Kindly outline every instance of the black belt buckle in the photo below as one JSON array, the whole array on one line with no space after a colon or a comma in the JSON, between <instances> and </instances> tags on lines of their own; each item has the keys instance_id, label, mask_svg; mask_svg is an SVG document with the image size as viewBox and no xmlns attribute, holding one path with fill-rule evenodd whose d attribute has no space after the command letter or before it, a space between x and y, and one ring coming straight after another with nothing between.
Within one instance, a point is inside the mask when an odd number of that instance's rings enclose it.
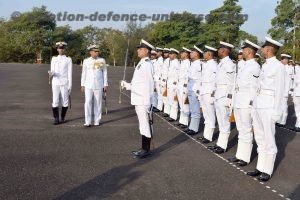
<instances>
[{"instance_id":1,"label":"black belt buckle","mask_svg":"<svg viewBox=\"0 0 300 200\"><path fill-rule=\"evenodd\" d=\"M184 84L183 87L187 87L187 84Z\"/></svg>"}]
</instances>

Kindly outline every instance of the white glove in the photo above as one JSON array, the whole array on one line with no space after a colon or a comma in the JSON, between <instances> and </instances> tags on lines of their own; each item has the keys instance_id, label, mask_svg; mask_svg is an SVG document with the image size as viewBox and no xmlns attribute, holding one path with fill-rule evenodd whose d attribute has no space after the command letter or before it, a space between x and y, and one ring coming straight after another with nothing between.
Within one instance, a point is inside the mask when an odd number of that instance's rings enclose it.
<instances>
[{"instance_id":1,"label":"white glove","mask_svg":"<svg viewBox=\"0 0 300 200\"><path fill-rule=\"evenodd\" d=\"M225 104L226 107L231 107L232 105L232 99L227 98L225 101L226 101Z\"/></svg>"},{"instance_id":2,"label":"white glove","mask_svg":"<svg viewBox=\"0 0 300 200\"><path fill-rule=\"evenodd\" d=\"M51 75L51 77L54 76L54 72L51 72L49 69L48 73L50 77Z\"/></svg>"},{"instance_id":3,"label":"white glove","mask_svg":"<svg viewBox=\"0 0 300 200\"><path fill-rule=\"evenodd\" d=\"M215 100L215 97L210 97L209 102L212 106L213 105Z\"/></svg>"},{"instance_id":4,"label":"white glove","mask_svg":"<svg viewBox=\"0 0 300 200\"><path fill-rule=\"evenodd\" d=\"M121 82L121 86L122 90L124 87L126 90L130 90L131 88L131 84L126 82L127 81L122 80Z\"/></svg>"}]
</instances>

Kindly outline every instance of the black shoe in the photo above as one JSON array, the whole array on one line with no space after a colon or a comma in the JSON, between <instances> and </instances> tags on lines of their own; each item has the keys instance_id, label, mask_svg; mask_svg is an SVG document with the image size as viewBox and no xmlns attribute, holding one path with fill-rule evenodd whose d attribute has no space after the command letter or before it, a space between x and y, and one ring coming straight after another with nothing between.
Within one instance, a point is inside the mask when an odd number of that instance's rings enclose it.
<instances>
[{"instance_id":1,"label":"black shoe","mask_svg":"<svg viewBox=\"0 0 300 200\"><path fill-rule=\"evenodd\" d=\"M237 163L238 166L243 167L247 165L248 163L242 160L239 160Z\"/></svg>"},{"instance_id":2,"label":"black shoe","mask_svg":"<svg viewBox=\"0 0 300 200\"><path fill-rule=\"evenodd\" d=\"M170 122L174 122L175 120L171 118L169 118L168 121Z\"/></svg>"},{"instance_id":3,"label":"black shoe","mask_svg":"<svg viewBox=\"0 0 300 200\"><path fill-rule=\"evenodd\" d=\"M143 150L135 157L142 159L146 158L152 154L149 153L151 152L147 150Z\"/></svg>"},{"instance_id":4,"label":"black shoe","mask_svg":"<svg viewBox=\"0 0 300 200\"><path fill-rule=\"evenodd\" d=\"M153 107L152 111L155 112L160 112L160 110L154 107Z\"/></svg>"},{"instance_id":5,"label":"black shoe","mask_svg":"<svg viewBox=\"0 0 300 200\"><path fill-rule=\"evenodd\" d=\"M218 147L214 149L214 153L219 154L221 154L225 152L225 149L221 148L222 147Z\"/></svg>"},{"instance_id":6,"label":"black shoe","mask_svg":"<svg viewBox=\"0 0 300 200\"><path fill-rule=\"evenodd\" d=\"M290 130L297 132L300 132L300 128L299 127L295 127Z\"/></svg>"},{"instance_id":7,"label":"black shoe","mask_svg":"<svg viewBox=\"0 0 300 200\"><path fill-rule=\"evenodd\" d=\"M259 176L263 173L256 169L253 171L249 171L248 170L247 175L254 177L255 176Z\"/></svg>"},{"instance_id":8,"label":"black shoe","mask_svg":"<svg viewBox=\"0 0 300 200\"><path fill-rule=\"evenodd\" d=\"M187 128L187 125L185 125L181 124L180 127L180 128L185 129Z\"/></svg>"},{"instance_id":9,"label":"black shoe","mask_svg":"<svg viewBox=\"0 0 300 200\"><path fill-rule=\"evenodd\" d=\"M264 182L268 181L271 177L270 175L265 173L261 173L261 174L258 179L259 181L263 181Z\"/></svg>"},{"instance_id":10,"label":"black shoe","mask_svg":"<svg viewBox=\"0 0 300 200\"><path fill-rule=\"evenodd\" d=\"M84 127L91 127L91 124L84 124Z\"/></svg>"},{"instance_id":11,"label":"black shoe","mask_svg":"<svg viewBox=\"0 0 300 200\"><path fill-rule=\"evenodd\" d=\"M143 150L144 149L140 149L138 150L130 152L135 156L138 156Z\"/></svg>"},{"instance_id":12,"label":"black shoe","mask_svg":"<svg viewBox=\"0 0 300 200\"><path fill-rule=\"evenodd\" d=\"M274 124L278 127L285 127L285 125L278 123Z\"/></svg>"},{"instance_id":13,"label":"black shoe","mask_svg":"<svg viewBox=\"0 0 300 200\"><path fill-rule=\"evenodd\" d=\"M186 134L191 135L196 135L198 133L193 130L188 130L186 133Z\"/></svg>"},{"instance_id":14,"label":"black shoe","mask_svg":"<svg viewBox=\"0 0 300 200\"><path fill-rule=\"evenodd\" d=\"M176 126L181 127L182 124L178 123L177 122Z\"/></svg>"},{"instance_id":15,"label":"black shoe","mask_svg":"<svg viewBox=\"0 0 300 200\"><path fill-rule=\"evenodd\" d=\"M200 137L198 137L197 140L200 141L200 142L205 144L210 143L210 141L202 136Z\"/></svg>"},{"instance_id":16,"label":"black shoe","mask_svg":"<svg viewBox=\"0 0 300 200\"><path fill-rule=\"evenodd\" d=\"M68 108L69 107L62 107L61 118L61 123L65 123L65 118Z\"/></svg>"},{"instance_id":17,"label":"black shoe","mask_svg":"<svg viewBox=\"0 0 300 200\"><path fill-rule=\"evenodd\" d=\"M184 130L185 133L189 132L191 130L187 128L187 129Z\"/></svg>"},{"instance_id":18,"label":"black shoe","mask_svg":"<svg viewBox=\"0 0 300 200\"><path fill-rule=\"evenodd\" d=\"M57 107L52 107L53 114L54 120L53 125L58 125L59 123L59 108Z\"/></svg>"},{"instance_id":19,"label":"black shoe","mask_svg":"<svg viewBox=\"0 0 300 200\"><path fill-rule=\"evenodd\" d=\"M164 112L163 117L169 117L169 115L165 113Z\"/></svg>"},{"instance_id":20,"label":"black shoe","mask_svg":"<svg viewBox=\"0 0 300 200\"><path fill-rule=\"evenodd\" d=\"M211 145L213 146L209 146L206 148L213 151L219 146L216 145Z\"/></svg>"},{"instance_id":21,"label":"black shoe","mask_svg":"<svg viewBox=\"0 0 300 200\"><path fill-rule=\"evenodd\" d=\"M241 160L237 159L235 156L227 159L229 162L239 162Z\"/></svg>"}]
</instances>

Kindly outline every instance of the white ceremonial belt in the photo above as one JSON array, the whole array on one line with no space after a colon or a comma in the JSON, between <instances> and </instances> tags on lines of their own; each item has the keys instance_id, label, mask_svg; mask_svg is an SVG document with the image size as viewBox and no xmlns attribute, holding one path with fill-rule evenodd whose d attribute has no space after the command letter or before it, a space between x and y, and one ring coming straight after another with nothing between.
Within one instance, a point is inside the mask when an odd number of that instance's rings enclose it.
<instances>
[{"instance_id":1,"label":"white ceremonial belt","mask_svg":"<svg viewBox=\"0 0 300 200\"><path fill-rule=\"evenodd\" d=\"M275 91L273 90L263 89L259 89L258 92L259 95L266 95L271 96L275 96Z\"/></svg>"},{"instance_id":2,"label":"white ceremonial belt","mask_svg":"<svg viewBox=\"0 0 300 200\"><path fill-rule=\"evenodd\" d=\"M217 89L222 89L227 88L227 84L217 84Z\"/></svg>"}]
</instances>

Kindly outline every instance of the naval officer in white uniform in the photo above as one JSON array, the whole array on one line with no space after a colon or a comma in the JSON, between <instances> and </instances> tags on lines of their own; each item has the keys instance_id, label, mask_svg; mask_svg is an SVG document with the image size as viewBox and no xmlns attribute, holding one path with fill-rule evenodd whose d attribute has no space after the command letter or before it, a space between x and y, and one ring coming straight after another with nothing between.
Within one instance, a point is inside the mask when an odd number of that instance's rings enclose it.
<instances>
[{"instance_id":1,"label":"naval officer in white uniform","mask_svg":"<svg viewBox=\"0 0 300 200\"><path fill-rule=\"evenodd\" d=\"M65 51L67 44L66 42L57 42L56 44L59 55L58 56L54 56L51 61L51 70L49 71L49 75L52 79L52 92L53 96L52 107L54 119L54 125L65 122L65 117L68 109L69 103L69 96L71 92L72 86L72 59L69 57L65 55ZM62 98L62 106L61 119L59 122L59 111L60 95Z\"/></svg>"},{"instance_id":2,"label":"naval officer in white uniform","mask_svg":"<svg viewBox=\"0 0 300 200\"><path fill-rule=\"evenodd\" d=\"M243 46L243 56L245 60L239 67L238 72L236 78L233 97L233 105L235 117L236 124L238 132L238 143L236 155L234 157L227 159L231 162L237 162L237 165L242 166L247 165L250 161L252 150L253 144L252 121L251 110L252 112L253 101L257 91L259 74L260 74L260 66L255 60L255 56L256 52L260 49L260 46L246 39Z\"/></svg>"},{"instance_id":3,"label":"naval officer in white uniform","mask_svg":"<svg viewBox=\"0 0 300 200\"><path fill-rule=\"evenodd\" d=\"M152 124L152 104L154 92L153 68L154 68L149 58L150 52L154 48L151 44L146 41L142 39L139 46L137 50L139 59L141 59L135 69L131 83L127 83L126 81L121 81L121 87L127 90L131 90L131 104L135 106L135 109L138 117L140 134L142 135L142 148L136 151L132 152L135 157L140 158L145 158L150 155L150 147L153 129Z\"/></svg>"},{"instance_id":4,"label":"naval officer in white uniform","mask_svg":"<svg viewBox=\"0 0 300 200\"><path fill-rule=\"evenodd\" d=\"M103 92L107 92L108 85L107 70L106 63L104 58L99 57L100 50L98 45L92 45L88 47L89 54L90 52L90 57L85 59L83 62L82 72L81 79L81 90L85 95L85 102L84 106L85 110L85 122L84 127L90 127L92 123L92 100L94 96L94 125L99 126L101 121L102 113L102 98Z\"/></svg>"},{"instance_id":5,"label":"naval officer in white uniform","mask_svg":"<svg viewBox=\"0 0 300 200\"><path fill-rule=\"evenodd\" d=\"M283 112L282 108L285 85L285 70L284 66L275 56L282 44L266 36L266 41L262 48L262 52L266 60L262 67L259 79L258 90L257 94L254 99L253 121L254 136L257 144L258 158L256 169L247 173L250 176L259 176L258 180L263 181L268 181L272 175L277 152L277 148L275 138L275 124L280 118Z\"/></svg>"}]
</instances>

